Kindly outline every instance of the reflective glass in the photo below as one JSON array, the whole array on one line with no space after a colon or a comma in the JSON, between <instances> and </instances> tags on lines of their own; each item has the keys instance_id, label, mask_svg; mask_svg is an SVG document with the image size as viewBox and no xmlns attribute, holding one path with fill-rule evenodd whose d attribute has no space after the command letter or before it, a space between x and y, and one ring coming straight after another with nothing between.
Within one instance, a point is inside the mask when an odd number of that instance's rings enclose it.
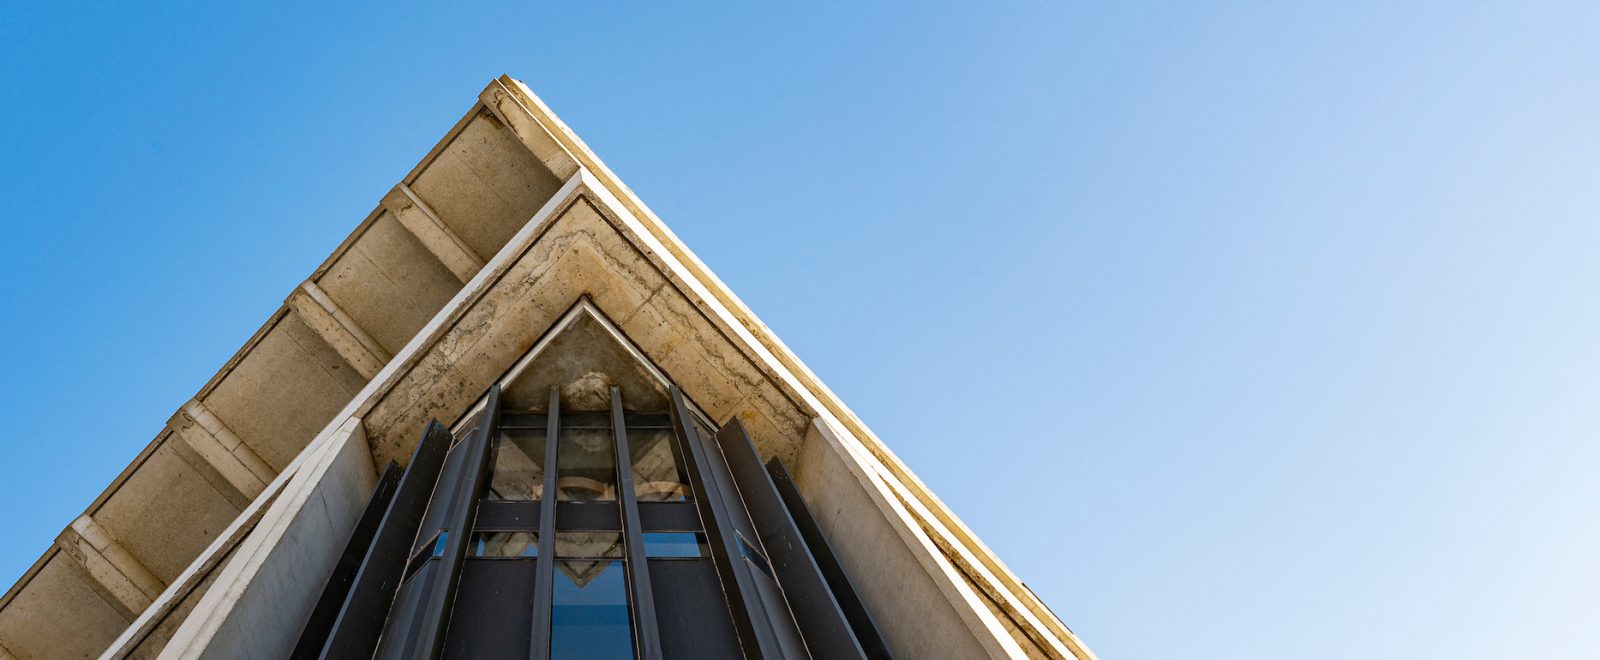
<instances>
[{"instance_id":1,"label":"reflective glass","mask_svg":"<svg viewBox=\"0 0 1600 660\"><path fill-rule=\"evenodd\" d=\"M491 531L475 533L469 547L469 555L475 557L537 557L539 547L537 533L522 531Z\"/></svg>"},{"instance_id":2,"label":"reflective glass","mask_svg":"<svg viewBox=\"0 0 1600 660\"><path fill-rule=\"evenodd\" d=\"M616 499L616 478L614 440L608 417L592 415L584 426L562 424L558 445L558 499L564 501L607 501Z\"/></svg>"},{"instance_id":3,"label":"reflective glass","mask_svg":"<svg viewBox=\"0 0 1600 660\"><path fill-rule=\"evenodd\" d=\"M764 556L747 542L744 538L742 534L734 533L740 553L758 569L768 577L776 581L776 579L772 569Z\"/></svg>"},{"instance_id":4,"label":"reflective glass","mask_svg":"<svg viewBox=\"0 0 1600 660\"><path fill-rule=\"evenodd\" d=\"M615 561L561 561L556 564L556 576L552 591L551 628L551 658L555 660L582 659L592 660L631 659L634 654L624 562Z\"/></svg>"},{"instance_id":5,"label":"reflective glass","mask_svg":"<svg viewBox=\"0 0 1600 660\"><path fill-rule=\"evenodd\" d=\"M555 546L556 558L623 558L623 541L621 532L600 531L598 532L557 532Z\"/></svg>"},{"instance_id":6,"label":"reflective glass","mask_svg":"<svg viewBox=\"0 0 1600 660\"><path fill-rule=\"evenodd\" d=\"M709 556L705 534L694 532L644 532L642 537L646 558L697 558Z\"/></svg>"},{"instance_id":7,"label":"reflective glass","mask_svg":"<svg viewBox=\"0 0 1600 660\"><path fill-rule=\"evenodd\" d=\"M674 451L674 434L670 429L650 428L629 429L628 442L633 471L635 493L637 501L684 501L690 498L690 488Z\"/></svg>"},{"instance_id":8,"label":"reflective glass","mask_svg":"<svg viewBox=\"0 0 1600 660\"><path fill-rule=\"evenodd\" d=\"M494 457L488 499L526 501L540 499L543 487L545 455L546 451L545 430L540 428L509 428L498 431L494 448Z\"/></svg>"}]
</instances>

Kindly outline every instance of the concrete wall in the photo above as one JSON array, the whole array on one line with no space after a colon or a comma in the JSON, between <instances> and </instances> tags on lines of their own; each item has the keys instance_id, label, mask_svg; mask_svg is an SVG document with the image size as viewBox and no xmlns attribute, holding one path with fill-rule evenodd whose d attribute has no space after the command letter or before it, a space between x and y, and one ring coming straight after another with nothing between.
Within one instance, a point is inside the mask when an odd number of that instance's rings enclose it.
<instances>
[{"instance_id":1,"label":"concrete wall","mask_svg":"<svg viewBox=\"0 0 1600 660\"><path fill-rule=\"evenodd\" d=\"M841 443L817 420L808 431L793 475L797 486L835 550L896 656L908 658L988 658L994 653L977 637L930 573L923 569L902 535L884 515L871 515L887 505L864 480L871 478L852 463Z\"/></svg>"},{"instance_id":2,"label":"concrete wall","mask_svg":"<svg viewBox=\"0 0 1600 660\"><path fill-rule=\"evenodd\" d=\"M293 647L377 482L360 419L351 419L299 469L196 606L195 613L181 625L159 657L165 659L185 658L274 659L287 657Z\"/></svg>"}]
</instances>

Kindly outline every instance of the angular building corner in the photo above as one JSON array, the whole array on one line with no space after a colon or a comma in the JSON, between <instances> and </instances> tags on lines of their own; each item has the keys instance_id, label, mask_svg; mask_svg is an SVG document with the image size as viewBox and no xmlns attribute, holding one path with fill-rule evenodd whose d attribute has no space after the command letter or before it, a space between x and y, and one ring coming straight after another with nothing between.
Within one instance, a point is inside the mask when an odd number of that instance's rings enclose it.
<instances>
[{"instance_id":1,"label":"angular building corner","mask_svg":"<svg viewBox=\"0 0 1600 660\"><path fill-rule=\"evenodd\" d=\"M145 449L0 599L0 658L699 657L1094 658L1092 653L523 83L504 76L489 83L471 109L190 401L183 403Z\"/></svg>"}]
</instances>

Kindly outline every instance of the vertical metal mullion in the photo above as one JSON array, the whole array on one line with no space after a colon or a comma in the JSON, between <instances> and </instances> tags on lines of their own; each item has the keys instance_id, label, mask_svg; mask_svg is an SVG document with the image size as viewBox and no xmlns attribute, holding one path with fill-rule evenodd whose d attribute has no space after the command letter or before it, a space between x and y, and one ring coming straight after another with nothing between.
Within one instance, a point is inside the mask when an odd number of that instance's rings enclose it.
<instances>
[{"instance_id":1,"label":"vertical metal mullion","mask_svg":"<svg viewBox=\"0 0 1600 660\"><path fill-rule=\"evenodd\" d=\"M431 420L415 449L343 602L332 630L319 656L325 660L356 657L371 658L378 645L397 589L400 584L431 494L440 476L452 439L451 433L436 420Z\"/></svg>"},{"instance_id":2,"label":"vertical metal mullion","mask_svg":"<svg viewBox=\"0 0 1600 660\"><path fill-rule=\"evenodd\" d=\"M611 386L611 408L621 509L628 566L626 572L633 604L636 647L641 660L660 660L662 653L650 580L642 539L642 533L631 463L631 457L619 387Z\"/></svg>"},{"instance_id":3,"label":"vertical metal mullion","mask_svg":"<svg viewBox=\"0 0 1600 660\"><path fill-rule=\"evenodd\" d=\"M752 609L760 607L751 578L743 569L740 550L735 535L735 528L722 493L711 473L706 448L696 439L698 435L680 390L674 384L671 389L673 425L689 462L688 474L697 496L696 502L701 514L703 529L713 548L713 560L721 577L733 620L748 658L783 657L769 627L758 623L756 619L762 616Z\"/></svg>"},{"instance_id":4,"label":"vertical metal mullion","mask_svg":"<svg viewBox=\"0 0 1600 660\"><path fill-rule=\"evenodd\" d=\"M811 510L802 497L792 477L780 459L774 456L766 464L766 469L783 503L814 560L867 658L878 660L893 660L894 656L878 629L878 625L857 594L856 588L838 559Z\"/></svg>"},{"instance_id":5,"label":"vertical metal mullion","mask_svg":"<svg viewBox=\"0 0 1600 660\"><path fill-rule=\"evenodd\" d=\"M539 556L536 561L537 574L535 581L529 656L532 660L547 660L550 655L552 598L554 581L557 486L557 439L559 434L560 396L558 387L552 385L548 407L546 445L544 464L544 482L542 488L539 527Z\"/></svg>"},{"instance_id":6,"label":"vertical metal mullion","mask_svg":"<svg viewBox=\"0 0 1600 660\"><path fill-rule=\"evenodd\" d=\"M742 423L733 418L716 435L716 440L762 544L766 557L794 620L811 654L832 659L856 658L864 660L866 656L833 592L808 547L770 476L762 466L760 457Z\"/></svg>"},{"instance_id":7,"label":"vertical metal mullion","mask_svg":"<svg viewBox=\"0 0 1600 660\"><path fill-rule=\"evenodd\" d=\"M462 563L471 535L471 521L481 495L488 465L488 446L494 435L498 421L500 388L497 384L490 389L483 419L478 428L466 441L472 443L462 448L465 452L461 476L451 497L444 527L449 534L436 577L439 582L429 595L423 607L414 649L415 657L438 658L442 653L456 588L459 582Z\"/></svg>"}]
</instances>

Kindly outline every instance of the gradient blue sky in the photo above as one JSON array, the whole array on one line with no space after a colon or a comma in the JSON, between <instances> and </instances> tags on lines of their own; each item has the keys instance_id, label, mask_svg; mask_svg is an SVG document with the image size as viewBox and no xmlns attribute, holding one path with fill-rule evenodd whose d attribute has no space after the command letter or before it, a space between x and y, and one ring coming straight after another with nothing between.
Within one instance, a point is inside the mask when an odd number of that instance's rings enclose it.
<instances>
[{"instance_id":1,"label":"gradient blue sky","mask_svg":"<svg viewBox=\"0 0 1600 660\"><path fill-rule=\"evenodd\" d=\"M1600 364L1600 12L1590 3L1065 4L930 8L924 3L787 7L453 3L445 8L274 3L271 12L219 3L9 3L0 8L0 210L7 252L0 262L0 405L9 424L0 471L0 581L10 583L463 113L487 79L504 72L527 81L1103 658L1588 658L1600 654Z\"/></svg>"}]
</instances>

